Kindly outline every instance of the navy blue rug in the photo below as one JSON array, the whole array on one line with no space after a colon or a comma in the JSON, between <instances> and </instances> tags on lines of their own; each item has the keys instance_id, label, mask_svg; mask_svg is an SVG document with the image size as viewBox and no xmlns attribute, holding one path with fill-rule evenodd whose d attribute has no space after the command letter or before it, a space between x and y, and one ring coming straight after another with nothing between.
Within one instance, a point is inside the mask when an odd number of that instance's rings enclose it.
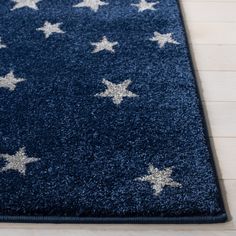
<instances>
[{"instance_id":1,"label":"navy blue rug","mask_svg":"<svg viewBox=\"0 0 236 236\"><path fill-rule=\"evenodd\" d=\"M210 146L202 108L193 70L179 6L177 0L1 0L0 5L0 178L0 220L13 222L98 223L200 223L225 222L226 217Z\"/></svg>"}]
</instances>

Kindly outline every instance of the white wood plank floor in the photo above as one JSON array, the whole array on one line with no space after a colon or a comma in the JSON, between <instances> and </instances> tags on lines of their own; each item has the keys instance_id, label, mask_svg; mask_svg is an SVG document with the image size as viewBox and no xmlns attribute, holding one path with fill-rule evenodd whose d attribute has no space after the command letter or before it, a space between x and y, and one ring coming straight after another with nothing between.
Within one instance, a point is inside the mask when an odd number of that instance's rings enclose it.
<instances>
[{"instance_id":1,"label":"white wood plank floor","mask_svg":"<svg viewBox=\"0 0 236 236\"><path fill-rule=\"evenodd\" d=\"M188 29L197 73L201 91L208 117L208 122L210 130L211 140L215 150L215 157L219 174L220 180L226 201L227 208L230 214L230 221L224 224L198 225L64 225L42 224L0 224L0 235L9 236L49 236L47 235L58 236L65 235L72 236L76 235L97 236L103 235L124 236L128 235L131 236L152 236L156 235L169 236L192 236L208 235L223 236L232 236L236 235L236 137L236 0L181 0L182 8L184 12L186 25Z\"/></svg>"}]
</instances>

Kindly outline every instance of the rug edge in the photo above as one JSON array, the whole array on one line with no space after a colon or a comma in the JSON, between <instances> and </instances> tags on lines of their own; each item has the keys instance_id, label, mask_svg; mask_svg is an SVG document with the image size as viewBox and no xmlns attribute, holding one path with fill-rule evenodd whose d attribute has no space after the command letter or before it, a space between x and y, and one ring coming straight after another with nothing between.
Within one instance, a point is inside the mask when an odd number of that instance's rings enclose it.
<instances>
[{"instance_id":1,"label":"rug edge","mask_svg":"<svg viewBox=\"0 0 236 236\"><path fill-rule=\"evenodd\" d=\"M184 18L184 14L182 10L181 4L179 0L174 0L176 1L179 12L179 14L183 29L186 43L186 48L191 68L191 72L194 78L195 85L198 98L199 98L199 108L201 115L202 119L203 129L204 136L207 142L207 146L209 151L211 164L214 174L215 181L219 192L219 202L221 206L222 214L222 218L224 214L225 216L225 221L222 222L224 222L228 221L228 215L225 207L226 201L223 197L222 190L222 189L219 182L218 174L216 166L215 156L213 152L212 144L210 142L209 133L209 129L207 125L207 114L204 109L199 85L197 81L197 78L196 73L194 69L194 63L192 54L190 50L190 45L188 36L187 29ZM214 222L217 223L219 222Z\"/></svg>"},{"instance_id":2,"label":"rug edge","mask_svg":"<svg viewBox=\"0 0 236 236\"><path fill-rule=\"evenodd\" d=\"M92 223L101 224L197 224L220 223L225 223L228 219L226 212L218 215L214 216L209 216L177 217L74 217L52 216L0 216L0 222L15 223L48 223L63 224L71 223L94 224Z\"/></svg>"}]
</instances>

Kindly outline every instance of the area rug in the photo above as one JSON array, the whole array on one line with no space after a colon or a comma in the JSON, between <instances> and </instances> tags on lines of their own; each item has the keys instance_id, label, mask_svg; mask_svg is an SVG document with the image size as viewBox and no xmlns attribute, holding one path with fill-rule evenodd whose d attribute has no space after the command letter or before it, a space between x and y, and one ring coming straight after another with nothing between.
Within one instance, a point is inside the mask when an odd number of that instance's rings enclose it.
<instances>
[{"instance_id":1,"label":"area rug","mask_svg":"<svg viewBox=\"0 0 236 236\"><path fill-rule=\"evenodd\" d=\"M190 56L185 32L178 2L173 0L1 0L0 5L0 179L0 221L17 222L86 223L203 223L224 222L226 217L210 145L200 98Z\"/></svg>"}]
</instances>

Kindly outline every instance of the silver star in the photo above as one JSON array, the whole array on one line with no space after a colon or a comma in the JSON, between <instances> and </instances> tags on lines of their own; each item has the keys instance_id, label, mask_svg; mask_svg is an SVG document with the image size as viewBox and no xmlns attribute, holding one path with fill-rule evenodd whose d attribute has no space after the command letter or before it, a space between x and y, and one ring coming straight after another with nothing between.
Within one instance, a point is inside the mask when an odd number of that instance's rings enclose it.
<instances>
[{"instance_id":1,"label":"silver star","mask_svg":"<svg viewBox=\"0 0 236 236\"><path fill-rule=\"evenodd\" d=\"M131 5L136 7L138 8L138 12L142 12L146 10L157 10L153 7L159 3L159 1L155 2L148 2L145 0L139 0L141 1L137 4L131 4Z\"/></svg>"},{"instance_id":2,"label":"silver star","mask_svg":"<svg viewBox=\"0 0 236 236\"><path fill-rule=\"evenodd\" d=\"M2 48L6 48L7 47L2 41L1 36L0 39L0 50Z\"/></svg>"},{"instance_id":3,"label":"silver star","mask_svg":"<svg viewBox=\"0 0 236 236\"><path fill-rule=\"evenodd\" d=\"M102 40L98 42L94 43L91 43L91 45L95 46L95 48L92 53L96 53L102 51L102 50L106 50L114 53L116 51L113 49L113 45L114 46L118 44L118 42L110 42L107 38L106 36L103 36Z\"/></svg>"},{"instance_id":4,"label":"silver star","mask_svg":"<svg viewBox=\"0 0 236 236\"><path fill-rule=\"evenodd\" d=\"M127 89L129 85L132 81L130 80L126 80L119 84L115 84L105 79L101 82L107 86L107 89L103 92L95 95L95 96L106 97L111 97L114 104L118 105L122 102L124 97L135 97L139 96L135 94L130 91L127 90Z\"/></svg>"},{"instance_id":5,"label":"silver star","mask_svg":"<svg viewBox=\"0 0 236 236\"><path fill-rule=\"evenodd\" d=\"M41 1L42 0L14 0L12 1L16 3L14 7L10 10L20 9L18 8L28 7L35 10L38 10L37 3Z\"/></svg>"},{"instance_id":6,"label":"silver star","mask_svg":"<svg viewBox=\"0 0 236 236\"><path fill-rule=\"evenodd\" d=\"M163 170L159 170L152 165L149 165L149 167L148 171L149 175L137 178L134 180L145 181L150 182L154 191L154 195L158 196L162 191L165 186L177 187L181 187L182 186L180 183L173 181L173 179L171 177L172 171L172 167L166 168Z\"/></svg>"},{"instance_id":7,"label":"silver star","mask_svg":"<svg viewBox=\"0 0 236 236\"><path fill-rule=\"evenodd\" d=\"M155 41L158 42L160 48L163 48L164 47L166 43L176 44L180 44L178 42L173 39L172 38L172 33L162 34L161 34L158 32L154 32L154 37L150 38L151 41Z\"/></svg>"},{"instance_id":8,"label":"silver star","mask_svg":"<svg viewBox=\"0 0 236 236\"><path fill-rule=\"evenodd\" d=\"M17 153L13 155L5 154L1 154L0 157L2 157L7 162L6 166L1 169L1 173L2 172L9 170L14 170L19 172L24 175L25 175L26 169L26 164L38 161L40 159L32 157L31 158L27 157L26 153L25 152L25 147L21 148L16 152Z\"/></svg>"},{"instance_id":9,"label":"silver star","mask_svg":"<svg viewBox=\"0 0 236 236\"><path fill-rule=\"evenodd\" d=\"M20 78L16 78L14 75L13 71L10 71L8 74L3 77L0 77L0 88L7 88L11 91L15 90L16 86L17 83L25 81L25 79Z\"/></svg>"},{"instance_id":10,"label":"silver star","mask_svg":"<svg viewBox=\"0 0 236 236\"><path fill-rule=\"evenodd\" d=\"M97 12L100 6L108 5L109 4L100 0L83 0L83 2L81 2L73 6L74 7L80 8L83 7L88 7L95 12Z\"/></svg>"},{"instance_id":11,"label":"silver star","mask_svg":"<svg viewBox=\"0 0 236 236\"><path fill-rule=\"evenodd\" d=\"M48 38L51 34L56 33L66 33L60 29L60 26L62 23L51 24L50 22L46 21L45 20L44 26L36 29L38 31L43 31L45 35L45 38Z\"/></svg>"}]
</instances>

